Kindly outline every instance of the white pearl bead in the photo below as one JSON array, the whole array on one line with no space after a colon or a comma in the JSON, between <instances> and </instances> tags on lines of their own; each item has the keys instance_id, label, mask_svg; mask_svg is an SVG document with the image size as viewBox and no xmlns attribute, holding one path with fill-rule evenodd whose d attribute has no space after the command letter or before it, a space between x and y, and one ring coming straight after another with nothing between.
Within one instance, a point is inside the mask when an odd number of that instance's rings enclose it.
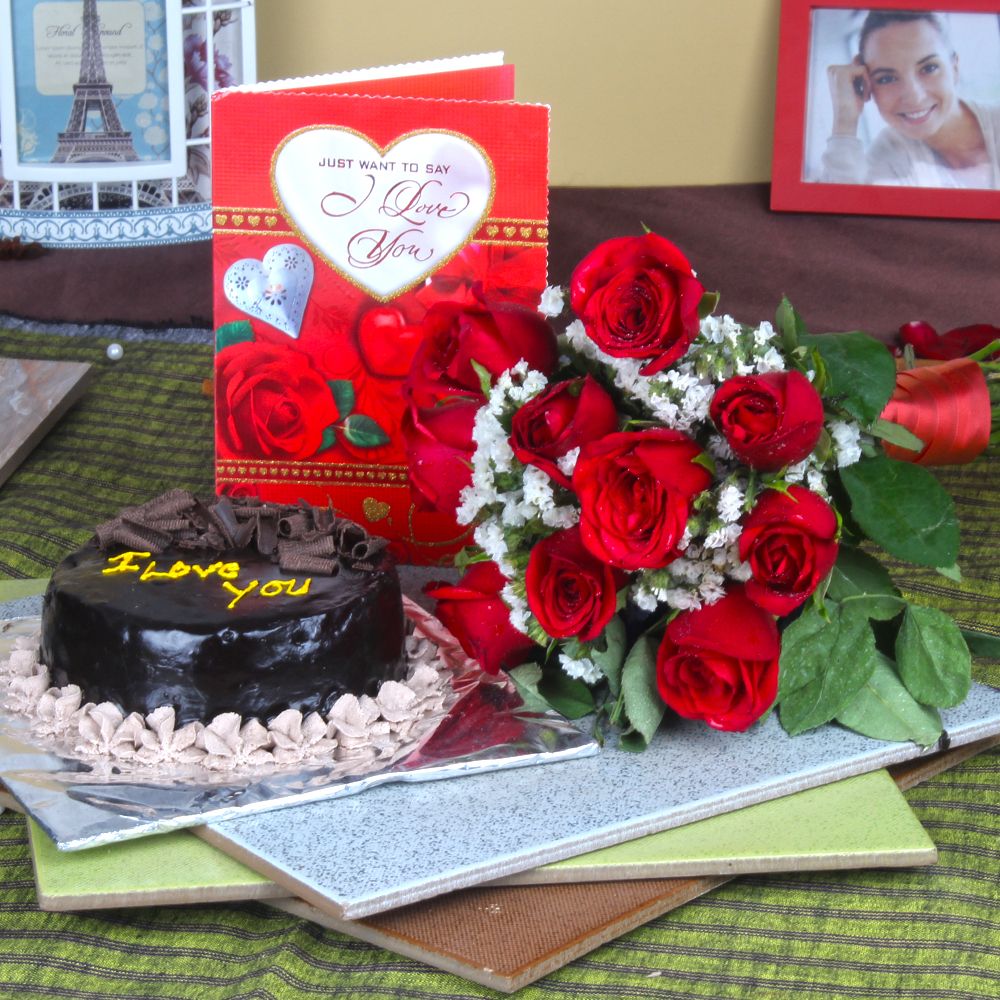
<instances>
[{"instance_id":1,"label":"white pearl bead","mask_svg":"<svg viewBox=\"0 0 1000 1000\"><path fill-rule=\"evenodd\" d=\"M107 347L106 354L108 358L113 361L119 361L123 356L123 347L118 343L112 343Z\"/></svg>"}]
</instances>

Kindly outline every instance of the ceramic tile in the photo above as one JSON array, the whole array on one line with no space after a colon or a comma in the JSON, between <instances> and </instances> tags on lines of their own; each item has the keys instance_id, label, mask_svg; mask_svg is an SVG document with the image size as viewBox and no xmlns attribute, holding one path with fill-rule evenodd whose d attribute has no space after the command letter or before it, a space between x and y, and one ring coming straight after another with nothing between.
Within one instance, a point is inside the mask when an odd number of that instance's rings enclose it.
<instances>
[{"instance_id":1,"label":"ceramic tile","mask_svg":"<svg viewBox=\"0 0 1000 1000\"><path fill-rule=\"evenodd\" d=\"M933 863L936 849L887 771L876 771L635 840L513 876L508 882L518 885L639 879L748 872L908 866ZM72 910L277 897L289 892L185 830L77 852L60 851L38 824L29 819L29 830L40 908L48 910Z\"/></svg>"},{"instance_id":2,"label":"ceramic tile","mask_svg":"<svg viewBox=\"0 0 1000 1000\"><path fill-rule=\"evenodd\" d=\"M319 907L337 916L360 917L692 822L930 753L910 743L882 743L831 725L789 739L774 717L743 734L721 733L693 723L678 722L663 728L645 754L630 754L609 748L587 759L412 786L401 784L373 789L361 796L306 805L201 827L199 834ZM1000 732L1000 691L975 684L965 704L942 713L949 739L956 747Z\"/></svg>"},{"instance_id":3,"label":"ceramic tile","mask_svg":"<svg viewBox=\"0 0 1000 1000\"><path fill-rule=\"evenodd\" d=\"M7 479L63 415L84 393L93 375L90 365L82 363L0 358L0 424L4 429L0 442L0 484Z\"/></svg>"},{"instance_id":4,"label":"ceramic tile","mask_svg":"<svg viewBox=\"0 0 1000 1000\"><path fill-rule=\"evenodd\" d=\"M502 883L519 885L770 872L923 865L935 862L937 850L887 771L879 770L839 781L584 854L508 877Z\"/></svg>"},{"instance_id":5,"label":"ceramic tile","mask_svg":"<svg viewBox=\"0 0 1000 1000\"><path fill-rule=\"evenodd\" d=\"M35 822L28 819L29 836L40 908L44 910L81 910L153 905L202 903L279 897L287 893L268 879L183 831L101 847L82 853L63 853Z\"/></svg>"}]
</instances>

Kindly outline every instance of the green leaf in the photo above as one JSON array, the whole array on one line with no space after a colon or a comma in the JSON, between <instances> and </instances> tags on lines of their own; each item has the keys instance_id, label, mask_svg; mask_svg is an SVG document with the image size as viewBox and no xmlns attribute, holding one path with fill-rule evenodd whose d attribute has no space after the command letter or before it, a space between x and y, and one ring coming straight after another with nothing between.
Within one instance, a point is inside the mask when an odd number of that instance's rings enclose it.
<instances>
[{"instance_id":1,"label":"green leaf","mask_svg":"<svg viewBox=\"0 0 1000 1000\"><path fill-rule=\"evenodd\" d=\"M594 711L595 704L593 694L586 684L580 680L568 676L559 669L546 674L538 686L538 693L558 712L568 719L576 719L584 717Z\"/></svg>"},{"instance_id":2,"label":"green leaf","mask_svg":"<svg viewBox=\"0 0 1000 1000\"><path fill-rule=\"evenodd\" d=\"M776 313L775 324L782 338L782 343L786 353L791 354L799 344L799 338L807 333L804 323L787 298L783 296Z\"/></svg>"},{"instance_id":3,"label":"green leaf","mask_svg":"<svg viewBox=\"0 0 1000 1000\"><path fill-rule=\"evenodd\" d=\"M958 560L959 528L951 497L928 470L914 464L892 460L884 455L864 459L840 470L841 481L851 501L851 516L865 533L888 552L904 560L929 567L950 566Z\"/></svg>"},{"instance_id":4,"label":"green leaf","mask_svg":"<svg viewBox=\"0 0 1000 1000\"><path fill-rule=\"evenodd\" d=\"M335 445L337 440L337 433L334 425L330 425L324 430L318 451L321 452Z\"/></svg>"},{"instance_id":5,"label":"green leaf","mask_svg":"<svg viewBox=\"0 0 1000 1000\"><path fill-rule=\"evenodd\" d=\"M225 348L236 344L253 341L255 336L250 321L240 320L224 324L217 329L215 335L217 351L221 351Z\"/></svg>"},{"instance_id":6,"label":"green leaf","mask_svg":"<svg viewBox=\"0 0 1000 1000\"><path fill-rule=\"evenodd\" d=\"M962 575L961 570L957 563L953 565L944 567L935 567L936 572L947 579L957 583L962 583Z\"/></svg>"},{"instance_id":7,"label":"green leaf","mask_svg":"<svg viewBox=\"0 0 1000 1000\"><path fill-rule=\"evenodd\" d=\"M633 730L629 730L621 734L619 738L618 745L619 749L629 752L636 753L640 753L646 750L648 746L648 741L640 732Z\"/></svg>"},{"instance_id":8,"label":"green leaf","mask_svg":"<svg viewBox=\"0 0 1000 1000\"><path fill-rule=\"evenodd\" d=\"M874 672L852 701L837 716L837 721L848 728L871 738L894 741L911 740L923 747L928 747L935 743L943 730L937 709L921 705L913 699L900 680L891 660L878 653Z\"/></svg>"},{"instance_id":9,"label":"green leaf","mask_svg":"<svg viewBox=\"0 0 1000 1000\"><path fill-rule=\"evenodd\" d=\"M899 447L915 452L919 452L923 449L925 442L901 425L879 418L872 423L868 429L873 435Z\"/></svg>"},{"instance_id":10,"label":"green leaf","mask_svg":"<svg viewBox=\"0 0 1000 1000\"><path fill-rule=\"evenodd\" d=\"M874 670L877 654L874 635L864 612L829 604L830 619L827 623L811 606L783 632L780 665L781 675L789 674L780 703L780 720L783 728L792 736L830 721L852 700Z\"/></svg>"},{"instance_id":11,"label":"green leaf","mask_svg":"<svg viewBox=\"0 0 1000 1000\"><path fill-rule=\"evenodd\" d=\"M716 471L716 463L709 453L705 452L701 452L691 460L693 464L698 464L714 475Z\"/></svg>"},{"instance_id":12,"label":"green leaf","mask_svg":"<svg viewBox=\"0 0 1000 1000\"><path fill-rule=\"evenodd\" d=\"M355 393L353 385L350 380L329 380L328 384L331 390L340 420L346 418L353 410L355 403Z\"/></svg>"},{"instance_id":13,"label":"green leaf","mask_svg":"<svg viewBox=\"0 0 1000 1000\"><path fill-rule=\"evenodd\" d=\"M488 369L474 359L470 359L470 363L478 378L482 394L488 398L492 388L492 377Z\"/></svg>"},{"instance_id":14,"label":"green leaf","mask_svg":"<svg viewBox=\"0 0 1000 1000\"><path fill-rule=\"evenodd\" d=\"M620 693L622 668L625 658L626 629L622 619L616 615L611 619L601 635L591 647L590 658L607 679L611 696L616 699Z\"/></svg>"},{"instance_id":15,"label":"green leaf","mask_svg":"<svg viewBox=\"0 0 1000 1000\"><path fill-rule=\"evenodd\" d=\"M836 563L830 575L827 596L838 602L849 600L871 619L888 620L900 614L905 604L886 569L880 562L861 550L848 546L841 546Z\"/></svg>"},{"instance_id":16,"label":"green leaf","mask_svg":"<svg viewBox=\"0 0 1000 1000\"><path fill-rule=\"evenodd\" d=\"M699 318L703 319L711 315L717 307L720 300L720 293L716 292L705 292L699 302L698 309Z\"/></svg>"},{"instance_id":17,"label":"green leaf","mask_svg":"<svg viewBox=\"0 0 1000 1000\"><path fill-rule=\"evenodd\" d=\"M804 607L800 615L783 629L781 639L783 656L780 665L777 701L781 702L788 696L815 681L822 667L822 660L810 653L814 642L822 642L821 635L830 622L820 609L811 603ZM791 651L796 648L805 649L805 655L791 657Z\"/></svg>"},{"instance_id":18,"label":"green leaf","mask_svg":"<svg viewBox=\"0 0 1000 1000\"><path fill-rule=\"evenodd\" d=\"M961 703L968 694L971 681L971 655L959 629L948 615L936 608L908 605L895 645L896 660L900 675L906 687L916 700L925 705L940 707L952 707Z\"/></svg>"},{"instance_id":19,"label":"green leaf","mask_svg":"<svg viewBox=\"0 0 1000 1000\"><path fill-rule=\"evenodd\" d=\"M799 340L818 352L824 363L828 381L825 392L827 396L838 400L845 410L867 425L879 418L895 387L896 373L895 362L887 347L877 340L860 331L838 334L806 335Z\"/></svg>"},{"instance_id":20,"label":"green leaf","mask_svg":"<svg viewBox=\"0 0 1000 1000\"><path fill-rule=\"evenodd\" d=\"M373 448L388 443L389 437L376 421L369 417L362 414L352 414L345 420L343 425L344 435L348 442L358 448Z\"/></svg>"},{"instance_id":21,"label":"green leaf","mask_svg":"<svg viewBox=\"0 0 1000 1000\"><path fill-rule=\"evenodd\" d=\"M977 656L994 659L1000 659L1000 636L996 636L971 629L960 628L960 631L971 654Z\"/></svg>"},{"instance_id":22,"label":"green leaf","mask_svg":"<svg viewBox=\"0 0 1000 1000\"><path fill-rule=\"evenodd\" d=\"M651 636L643 635L636 641L625 660L621 682L625 712L632 727L647 746L665 713L665 704L659 694L656 682L656 663L657 645Z\"/></svg>"},{"instance_id":23,"label":"green leaf","mask_svg":"<svg viewBox=\"0 0 1000 1000\"><path fill-rule=\"evenodd\" d=\"M536 663L527 663L507 671L523 701L524 707L527 711L538 712L545 712L551 710L552 706L537 690L542 677L542 668Z\"/></svg>"}]
</instances>

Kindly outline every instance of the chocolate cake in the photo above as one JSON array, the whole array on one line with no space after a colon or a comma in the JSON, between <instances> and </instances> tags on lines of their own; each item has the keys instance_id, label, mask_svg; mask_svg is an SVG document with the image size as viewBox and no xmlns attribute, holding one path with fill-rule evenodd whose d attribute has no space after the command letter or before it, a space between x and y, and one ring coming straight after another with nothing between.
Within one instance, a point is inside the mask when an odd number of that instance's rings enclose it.
<instances>
[{"instance_id":1,"label":"chocolate cake","mask_svg":"<svg viewBox=\"0 0 1000 1000\"><path fill-rule=\"evenodd\" d=\"M223 498L208 505L181 491L172 491L99 527L93 541L58 564L44 598L40 657L57 685L78 684L88 702L112 702L124 711L147 715L161 706L174 706L178 725L231 712L265 722L287 709L325 713L344 693L376 695L382 681L398 679L405 670L404 621L399 580L384 542L325 510Z\"/></svg>"}]
</instances>

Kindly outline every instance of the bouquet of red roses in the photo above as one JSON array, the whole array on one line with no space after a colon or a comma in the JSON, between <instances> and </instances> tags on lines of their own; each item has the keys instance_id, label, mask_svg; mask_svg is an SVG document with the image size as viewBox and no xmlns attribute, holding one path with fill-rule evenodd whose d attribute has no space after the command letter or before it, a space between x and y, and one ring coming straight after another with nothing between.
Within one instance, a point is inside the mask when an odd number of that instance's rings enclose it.
<instances>
[{"instance_id":1,"label":"bouquet of red roses","mask_svg":"<svg viewBox=\"0 0 1000 1000\"><path fill-rule=\"evenodd\" d=\"M886 454L919 457L927 444L886 415L898 378L889 348L862 333L811 335L786 300L772 323L747 326L714 312L719 296L706 292L682 253L661 236L609 239L590 253L573 272L568 297L575 317L558 336L547 321L563 310L561 291L547 289L539 314L516 307L439 303L426 314L424 340L405 385L407 415L404 421L413 483L429 503L473 527L474 548L464 553L460 582L431 586L439 617L488 672L506 668L530 705L551 704L572 717L595 711L621 730L624 747L645 747L667 708L721 730L745 730L776 704L782 725L792 735L834 720L872 737L932 744L942 730L938 708L960 704L970 685L970 655L962 634L948 615L904 600L874 551L957 575L958 526L950 497L924 467ZM966 379L979 420L973 451L989 439L989 398L981 370Z\"/></svg>"}]
</instances>

